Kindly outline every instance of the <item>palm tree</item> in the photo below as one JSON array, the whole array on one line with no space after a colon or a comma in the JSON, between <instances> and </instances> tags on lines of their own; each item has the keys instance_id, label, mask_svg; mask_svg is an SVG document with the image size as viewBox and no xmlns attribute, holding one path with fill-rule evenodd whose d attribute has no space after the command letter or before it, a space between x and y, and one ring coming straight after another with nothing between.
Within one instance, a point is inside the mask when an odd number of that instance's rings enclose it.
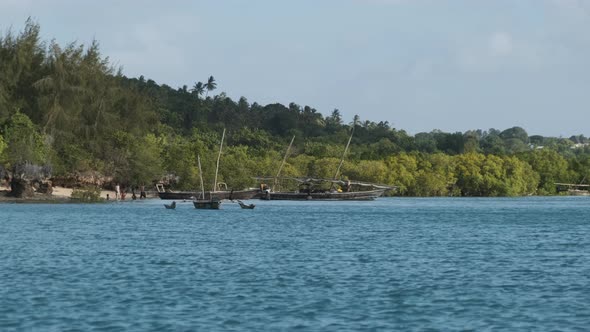
<instances>
[{"instance_id":1,"label":"palm tree","mask_svg":"<svg viewBox=\"0 0 590 332\"><path fill-rule=\"evenodd\" d=\"M208 92L211 91L215 90L217 85L213 76L210 76L207 82L207 83L204 84L204 88L208 91L206 91L206 97L204 98L207 98Z\"/></svg>"},{"instance_id":2,"label":"palm tree","mask_svg":"<svg viewBox=\"0 0 590 332\"><path fill-rule=\"evenodd\" d=\"M342 125L342 117L340 112L339 109L334 109L330 117L329 116L331 124L332 123L336 126L338 126Z\"/></svg>"},{"instance_id":3,"label":"palm tree","mask_svg":"<svg viewBox=\"0 0 590 332\"><path fill-rule=\"evenodd\" d=\"M190 91L195 95L197 100L198 100L201 94L205 91L205 87L203 83L201 82L197 82Z\"/></svg>"},{"instance_id":4,"label":"palm tree","mask_svg":"<svg viewBox=\"0 0 590 332\"><path fill-rule=\"evenodd\" d=\"M353 120L353 122L349 124L352 125L353 127L356 126L356 124L360 122L360 117L357 113L357 115L354 115Z\"/></svg>"}]
</instances>

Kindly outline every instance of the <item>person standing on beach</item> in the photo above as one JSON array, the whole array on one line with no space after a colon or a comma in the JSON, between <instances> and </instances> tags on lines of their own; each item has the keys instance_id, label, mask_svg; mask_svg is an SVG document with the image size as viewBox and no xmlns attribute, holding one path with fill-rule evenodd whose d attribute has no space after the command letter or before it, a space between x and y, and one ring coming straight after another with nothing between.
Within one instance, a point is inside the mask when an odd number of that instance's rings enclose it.
<instances>
[{"instance_id":1,"label":"person standing on beach","mask_svg":"<svg viewBox=\"0 0 590 332\"><path fill-rule=\"evenodd\" d=\"M146 198L146 194L144 185L141 185L140 188L140 199L142 199Z\"/></svg>"},{"instance_id":2,"label":"person standing on beach","mask_svg":"<svg viewBox=\"0 0 590 332\"><path fill-rule=\"evenodd\" d=\"M120 193L120 187L118 183L117 183L115 187L115 198L116 200L119 199Z\"/></svg>"}]
</instances>

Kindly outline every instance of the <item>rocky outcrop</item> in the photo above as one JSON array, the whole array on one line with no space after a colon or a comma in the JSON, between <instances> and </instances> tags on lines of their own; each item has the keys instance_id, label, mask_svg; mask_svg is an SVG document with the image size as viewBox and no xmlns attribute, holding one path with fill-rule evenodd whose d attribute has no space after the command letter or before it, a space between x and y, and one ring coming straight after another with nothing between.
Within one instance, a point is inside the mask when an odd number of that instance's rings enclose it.
<instances>
[{"instance_id":1,"label":"rocky outcrop","mask_svg":"<svg viewBox=\"0 0 590 332\"><path fill-rule=\"evenodd\" d=\"M19 179L13 178L10 184L11 189L10 196L18 198L30 198L34 196L35 191L32 182L28 180L24 179Z\"/></svg>"},{"instance_id":2,"label":"rocky outcrop","mask_svg":"<svg viewBox=\"0 0 590 332\"><path fill-rule=\"evenodd\" d=\"M51 172L51 168L47 166L40 166L26 162L16 164L13 168L10 181L10 186L11 190L9 196L17 198L32 198L35 194L37 192L45 194L51 194L53 190L51 182L47 180L50 176ZM9 177L10 173L6 175Z\"/></svg>"},{"instance_id":3,"label":"rocky outcrop","mask_svg":"<svg viewBox=\"0 0 590 332\"><path fill-rule=\"evenodd\" d=\"M51 181L48 180L44 181L37 182L34 184L34 188L35 188L37 193L51 195L53 192L53 186Z\"/></svg>"},{"instance_id":4,"label":"rocky outcrop","mask_svg":"<svg viewBox=\"0 0 590 332\"><path fill-rule=\"evenodd\" d=\"M40 194L51 195L53 192L53 187L51 181L46 180L40 181L33 181L26 179L11 179L10 186L11 190L9 196L17 198L32 198L36 193Z\"/></svg>"}]
</instances>

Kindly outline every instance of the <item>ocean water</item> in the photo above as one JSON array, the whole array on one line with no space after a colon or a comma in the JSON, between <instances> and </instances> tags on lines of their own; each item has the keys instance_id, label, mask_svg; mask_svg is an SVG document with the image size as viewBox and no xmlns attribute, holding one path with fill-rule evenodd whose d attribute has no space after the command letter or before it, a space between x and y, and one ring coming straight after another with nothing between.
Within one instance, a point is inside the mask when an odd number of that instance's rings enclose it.
<instances>
[{"instance_id":1,"label":"ocean water","mask_svg":"<svg viewBox=\"0 0 590 332\"><path fill-rule=\"evenodd\" d=\"M383 198L370 202L303 202L255 201L255 210L241 210L237 204L225 203L219 211L195 210L190 203L180 202L175 210L166 210L160 200L87 205L77 204L0 204L0 331L446 331L463 330L486 331L588 331L590 327L590 197L529 198L431 198L427 199Z\"/></svg>"}]
</instances>

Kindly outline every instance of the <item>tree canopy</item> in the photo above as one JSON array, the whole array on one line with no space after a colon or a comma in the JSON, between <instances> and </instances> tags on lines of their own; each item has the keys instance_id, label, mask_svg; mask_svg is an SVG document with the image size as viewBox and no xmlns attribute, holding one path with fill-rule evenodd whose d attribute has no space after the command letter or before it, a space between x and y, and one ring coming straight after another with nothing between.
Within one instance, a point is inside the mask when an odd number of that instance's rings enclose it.
<instances>
[{"instance_id":1,"label":"tree canopy","mask_svg":"<svg viewBox=\"0 0 590 332\"><path fill-rule=\"evenodd\" d=\"M202 157L204 178L212 177L221 132L225 128L228 133L220 167L220 181L235 189L255 185L251 177L275 175L290 140L295 135L294 145L283 171L285 175L333 176L351 131L354 127L354 136L340 173L342 177L399 186L398 195L427 196L450 195L483 196L503 196L556 193L554 182L585 182L590 175L590 140L581 134L560 138L530 135L521 127L448 133L438 130L411 135L385 121L363 120L359 114L348 124L337 108L324 115L313 107L292 102L287 105L250 103L245 96L235 101L222 92L215 94L222 85L211 75L202 75L205 80L175 88L142 77L128 78L102 55L98 41L92 41L88 47L74 42L63 46L53 41L48 43L40 40L40 26L29 19L19 34L8 32L0 36L0 166L7 170L22 162L51 166L54 176L71 177L93 171L124 185L139 185L165 181L178 188L195 188L198 183L197 155Z\"/></svg>"}]
</instances>

